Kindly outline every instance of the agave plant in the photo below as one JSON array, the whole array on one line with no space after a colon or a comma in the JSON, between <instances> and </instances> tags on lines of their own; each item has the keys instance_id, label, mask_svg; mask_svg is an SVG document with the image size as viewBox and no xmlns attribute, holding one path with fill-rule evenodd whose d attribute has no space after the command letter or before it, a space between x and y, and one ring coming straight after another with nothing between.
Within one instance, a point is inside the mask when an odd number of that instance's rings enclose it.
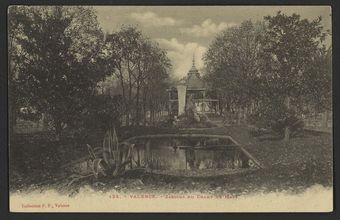
<instances>
[{"instance_id":1,"label":"agave plant","mask_svg":"<svg viewBox=\"0 0 340 220\"><path fill-rule=\"evenodd\" d=\"M88 164L95 177L98 178L101 173L104 176L106 176L105 167L103 164L103 158L97 157L93 149L90 145L87 144L88 149L90 157Z\"/></svg>"},{"instance_id":2,"label":"agave plant","mask_svg":"<svg viewBox=\"0 0 340 220\"><path fill-rule=\"evenodd\" d=\"M90 156L89 162L89 166L95 177L98 178L100 175L107 176L107 173L110 173L110 171L114 170L114 174L117 174L120 163L119 156L118 139L115 128L108 130L105 134L103 144L103 150L102 157L96 155L93 149L90 145L87 145L89 154Z\"/></svg>"},{"instance_id":3,"label":"agave plant","mask_svg":"<svg viewBox=\"0 0 340 220\"><path fill-rule=\"evenodd\" d=\"M112 169L118 166L120 162L119 159L118 137L117 136L116 131L114 128L107 131L104 137L103 146L103 159L110 169Z\"/></svg>"}]
</instances>

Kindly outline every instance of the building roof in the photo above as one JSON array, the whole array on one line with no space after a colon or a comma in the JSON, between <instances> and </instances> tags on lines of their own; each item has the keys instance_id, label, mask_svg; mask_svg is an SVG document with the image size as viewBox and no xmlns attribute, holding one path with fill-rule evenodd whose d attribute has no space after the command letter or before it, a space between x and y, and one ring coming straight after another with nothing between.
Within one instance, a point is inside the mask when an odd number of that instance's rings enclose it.
<instances>
[{"instance_id":1,"label":"building roof","mask_svg":"<svg viewBox=\"0 0 340 220\"><path fill-rule=\"evenodd\" d=\"M200 77L200 75L196 68L192 68L188 73L186 79L187 90L188 89L192 89L205 88L204 83Z\"/></svg>"},{"instance_id":2,"label":"building roof","mask_svg":"<svg viewBox=\"0 0 340 220\"><path fill-rule=\"evenodd\" d=\"M187 89L201 89L205 88L205 84L204 84L203 80L202 80L199 72L195 66L195 60L193 57L193 64L191 68L187 74L188 75L184 78Z\"/></svg>"}]
</instances>

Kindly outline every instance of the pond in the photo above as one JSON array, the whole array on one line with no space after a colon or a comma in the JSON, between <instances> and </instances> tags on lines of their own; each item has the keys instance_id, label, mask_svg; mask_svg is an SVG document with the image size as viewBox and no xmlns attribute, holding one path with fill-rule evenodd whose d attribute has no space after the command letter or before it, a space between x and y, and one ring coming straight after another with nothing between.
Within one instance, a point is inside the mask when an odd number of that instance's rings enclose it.
<instances>
[{"instance_id":1,"label":"pond","mask_svg":"<svg viewBox=\"0 0 340 220\"><path fill-rule=\"evenodd\" d=\"M134 137L124 141L135 144L132 150L131 164L127 164L126 169L143 168L150 172L172 175L205 176L216 175L220 175L244 171L261 168L261 164L241 146L234 140L230 136L218 135L192 134L162 134L160 135L150 135Z\"/></svg>"}]
</instances>

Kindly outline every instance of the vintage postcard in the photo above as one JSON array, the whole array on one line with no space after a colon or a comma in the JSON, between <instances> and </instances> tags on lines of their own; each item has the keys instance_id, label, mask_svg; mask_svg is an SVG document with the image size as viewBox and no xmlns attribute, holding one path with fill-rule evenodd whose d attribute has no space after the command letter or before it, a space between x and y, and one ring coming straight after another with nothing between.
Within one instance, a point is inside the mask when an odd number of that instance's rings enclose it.
<instances>
[{"instance_id":1,"label":"vintage postcard","mask_svg":"<svg viewBox=\"0 0 340 220\"><path fill-rule=\"evenodd\" d=\"M329 212L333 211L332 68L332 15L330 6L63 6L31 6L17 5L8 7L9 164L10 212Z\"/></svg>"}]
</instances>

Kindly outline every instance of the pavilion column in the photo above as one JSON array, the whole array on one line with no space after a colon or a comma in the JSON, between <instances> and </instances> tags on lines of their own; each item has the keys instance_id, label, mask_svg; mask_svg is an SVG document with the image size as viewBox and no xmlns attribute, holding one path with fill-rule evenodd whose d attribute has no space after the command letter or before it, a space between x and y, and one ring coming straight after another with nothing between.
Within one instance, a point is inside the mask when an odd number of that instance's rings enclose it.
<instances>
[{"instance_id":1,"label":"pavilion column","mask_svg":"<svg viewBox=\"0 0 340 220\"><path fill-rule=\"evenodd\" d=\"M202 112L205 112L206 104L206 100L205 102L206 95L205 90L201 91L203 92L203 96L202 107Z\"/></svg>"},{"instance_id":2,"label":"pavilion column","mask_svg":"<svg viewBox=\"0 0 340 220\"><path fill-rule=\"evenodd\" d=\"M185 109L186 93L186 85L179 85L177 86L178 100L178 115L181 115L185 113Z\"/></svg>"},{"instance_id":3,"label":"pavilion column","mask_svg":"<svg viewBox=\"0 0 340 220\"><path fill-rule=\"evenodd\" d=\"M169 101L168 106L168 115L172 114L171 113L171 91L169 91L169 97L168 101L169 99L168 103Z\"/></svg>"}]
</instances>

